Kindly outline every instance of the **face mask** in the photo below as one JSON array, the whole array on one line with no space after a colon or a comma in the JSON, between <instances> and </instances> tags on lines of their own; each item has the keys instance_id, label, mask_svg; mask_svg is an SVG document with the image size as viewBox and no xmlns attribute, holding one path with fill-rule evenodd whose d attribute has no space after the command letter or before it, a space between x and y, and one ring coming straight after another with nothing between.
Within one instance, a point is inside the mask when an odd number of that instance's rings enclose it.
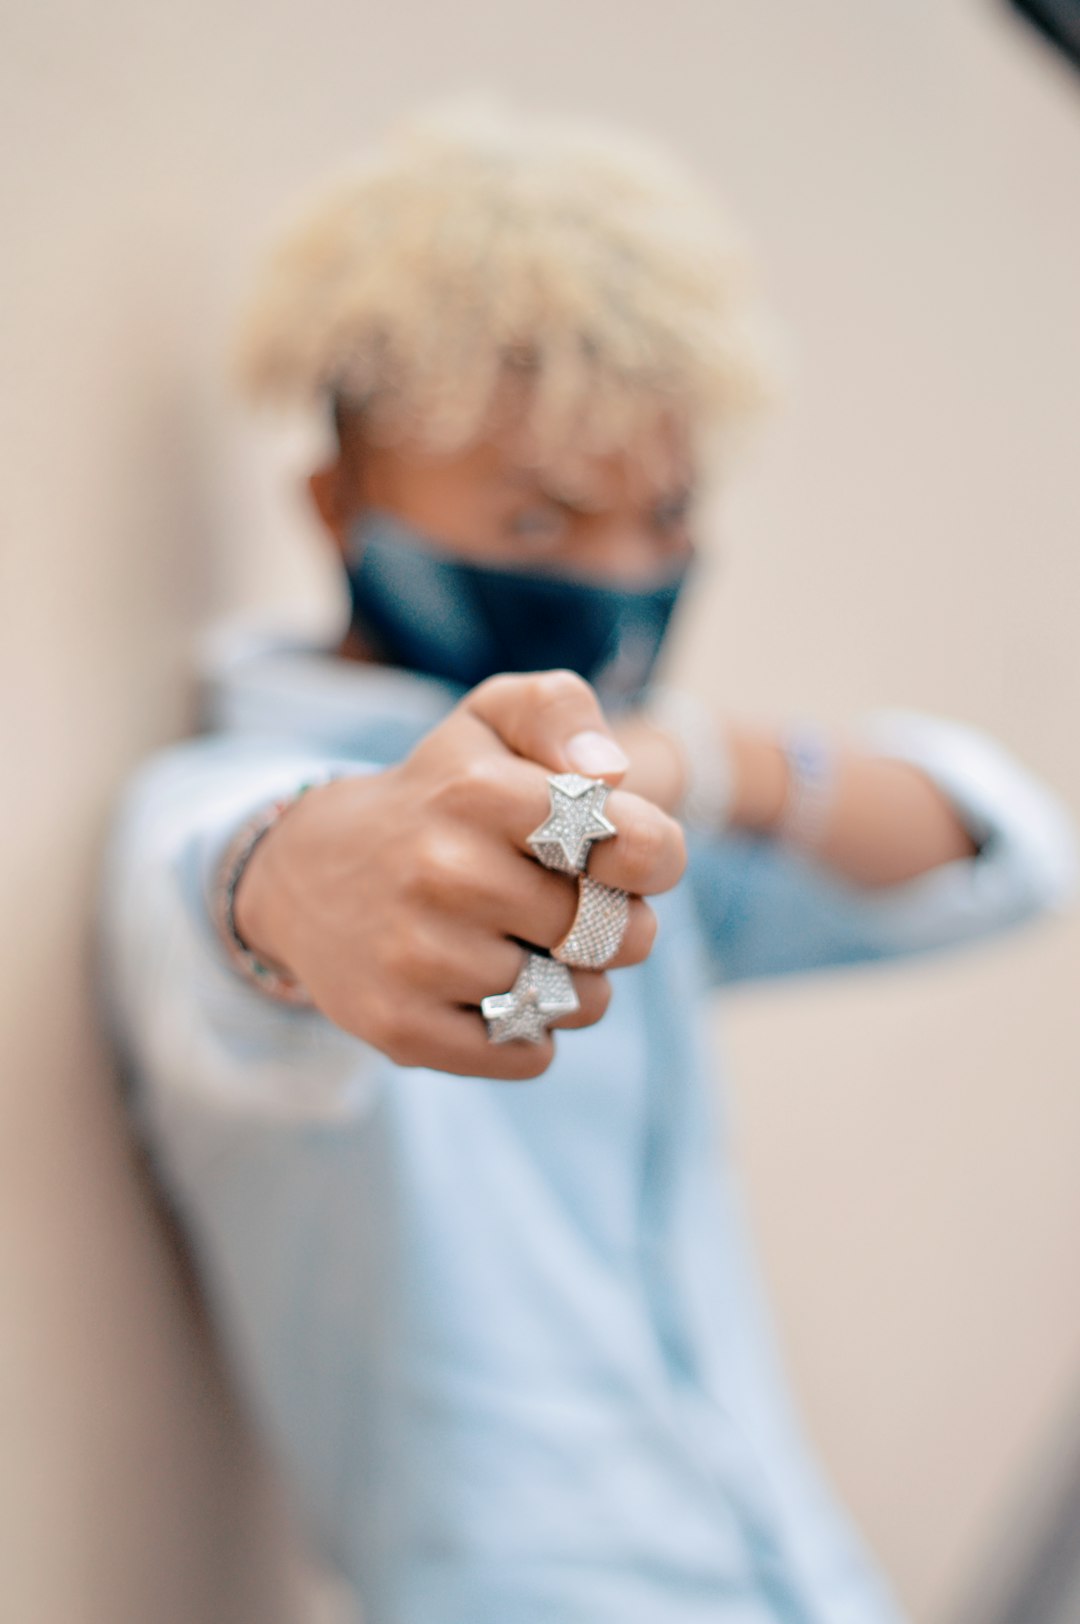
<instances>
[{"instance_id":1,"label":"face mask","mask_svg":"<svg viewBox=\"0 0 1080 1624\"><path fill-rule=\"evenodd\" d=\"M571 668L595 686L605 704L628 702L645 686L653 670L677 600L689 572L686 563L644 588L625 587L554 571L477 564L443 550L394 517L368 509L350 533L346 557L354 626L380 659L469 688L496 673Z\"/></svg>"}]
</instances>

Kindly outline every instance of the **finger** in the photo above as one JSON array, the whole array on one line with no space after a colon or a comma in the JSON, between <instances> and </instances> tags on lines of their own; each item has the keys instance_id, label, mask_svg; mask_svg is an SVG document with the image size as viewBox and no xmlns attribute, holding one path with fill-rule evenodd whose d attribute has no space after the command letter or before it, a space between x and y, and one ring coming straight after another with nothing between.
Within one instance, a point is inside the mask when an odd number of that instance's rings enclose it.
<instances>
[{"instance_id":1,"label":"finger","mask_svg":"<svg viewBox=\"0 0 1080 1624\"><path fill-rule=\"evenodd\" d=\"M579 675L566 669L495 677L479 685L461 702L464 709L484 722L511 751L556 772L574 771L615 781L626 771L630 763L612 733L594 690Z\"/></svg>"},{"instance_id":2,"label":"finger","mask_svg":"<svg viewBox=\"0 0 1080 1624\"><path fill-rule=\"evenodd\" d=\"M520 852L534 857L527 839L545 821L552 807L547 772L532 763L494 752L474 752L443 779L436 793L440 807L459 821L504 834ZM640 895L656 894L670 889L682 875L686 860L685 840L679 822L651 802L629 792L612 789L603 811L616 828L616 836L593 842L587 865L589 874L606 884Z\"/></svg>"},{"instance_id":3,"label":"finger","mask_svg":"<svg viewBox=\"0 0 1080 1624\"><path fill-rule=\"evenodd\" d=\"M457 1007L419 1001L410 1008L395 1034L388 1037L382 1046L390 1058L401 1066L421 1066L463 1076L508 1080L526 1080L538 1077L550 1066L555 1051L553 1038L547 1032L538 1044L517 1038L500 1044L491 1042L479 1008ZM573 971L573 981L582 1007L551 1024L566 1029L593 1024L600 1019L610 1003L610 988L602 973Z\"/></svg>"},{"instance_id":4,"label":"finger","mask_svg":"<svg viewBox=\"0 0 1080 1624\"><path fill-rule=\"evenodd\" d=\"M381 1045L390 1059L403 1066L421 1066L462 1076L513 1081L537 1078L549 1067L554 1056L554 1040L548 1032L538 1044L518 1038L498 1045L491 1042L479 1009L417 1001L403 1023L400 1040Z\"/></svg>"},{"instance_id":5,"label":"finger","mask_svg":"<svg viewBox=\"0 0 1080 1624\"><path fill-rule=\"evenodd\" d=\"M424 996L446 1004L478 1007L485 996L509 992L525 965L531 950L520 942L478 931L458 932L445 949L430 954L420 949L405 969L409 985ZM593 1024L601 1018L610 1000L610 990L602 972L574 969L570 971L580 1007L551 1024L560 1026L579 1027Z\"/></svg>"},{"instance_id":6,"label":"finger","mask_svg":"<svg viewBox=\"0 0 1080 1624\"><path fill-rule=\"evenodd\" d=\"M600 1021L608 1009L611 998L611 985L605 972L575 969L571 973L573 982L579 1001L579 1008L552 1021L552 1028L578 1029L593 1025Z\"/></svg>"},{"instance_id":7,"label":"finger","mask_svg":"<svg viewBox=\"0 0 1080 1624\"><path fill-rule=\"evenodd\" d=\"M422 1066L459 1075L520 1081L540 1076L554 1057L554 1042L547 1033L538 1044L517 1038L501 1044L492 1043L478 1007L456 1006L419 998L403 1008L395 1024L380 1031L378 1046L398 1065L410 1067ZM583 1028L600 1020L610 1004L611 988L606 976L600 972L573 970L571 976L580 1007L550 1023L553 1028Z\"/></svg>"},{"instance_id":8,"label":"finger","mask_svg":"<svg viewBox=\"0 0 1080 1624\"><path fill-rule=\"evenodd\" d=\"M687 853L684 832L678 821L652 803L630 793L616 791L608 799L605 813L616 826L617 834L612 838L594 843L590 849L586 867L590 876L604 884L621 888L638 895L656 895L672 889L685 872Z\"/></svg>"},{"instance_id":9,"label":"finger","mask_svg":"<svg viewBox=\"0 0 1080 1624\"><path fill-rule=\"evenodd\" d=\"M443 868L436 893L429 890L426 900L438 906L443 921L429 956L440 966L455 961L455 987L467 987L474 966L484 965L485 992L493 990L497 972L511 970L504 956L495 963L494 948L508 936L537 947L552 948L569 935L578 913L578 882L571 875L557 874L507 847L488 846ZM629 919L616 954L606 965L607 970L618 970L626 965L638 965L650 954L656 935L656 915L640 896L630 896ZM460 990L459 1002L479 1002L479 997ZM410 936L420 948L425 940L413 930Z\"/></svg>"},{"instance_id":10,"label":"finger","mask_svg":"<svg viewBox=\"0 0 1080 1624\"><path fill-rule=\"evenodd\" d=\"M615 825L616 835L593 841L585 864L590 875L605 884L621 888L637 895L654 895L671 889L680 879L686 864L685 838L679 822L653 803L632 793L614 789L606 799L603 815ZM547 775L528 765L489 757L478 771L490 784L491 826L504 827L520 852L533 855L527 839L545 821L552 807Z\"/></svg>"},{"instance_id":11,"label":"finger","mask_svg":"<svg viewBox=\"0 0 1080 1624\"><path fill-rule=\"evenodd\" d=\"M482 882L474 888L473 902L479 919L492 930L549 950L563 941L574 925L579 907L579 889L576 879L552 872L512 852L495 852L485 865ZM655 942L657 923L653 909L639 897L631 896L627 922L620 946L605 968L616 969L644 961Z\"/></svg>"},{"instance_id":12,"label":"finger","mask_svg":"<svg viewBox=\"0 0 1080 1624\"><path fill-rule=\"evenodd\" d=\"M460 826L478 828L503 835L521 852L533 857L527 838L545 821L552 807L547 771L535 764L498 751L471 748L444 774L429 795L434 808L450 816ZM617 829L616 836L593 842L587 871L602 882L642 896L670 890L682 875L686 860L685 843L680 823L651 802L629 792L612 789L603 811ZM451 843L440 839L437 860L442 861Z\"/></svg>"},{"instance_id":13,"label":"finger","mask_svg":"<svg viewBox=\"0 0 1080 1624\"><path fill-rule=\"evenodd\" d=\"M550 948L563 938L557 935L551 942L537 940L536 934L515 939L476 931L465 934L458 931L446 950L430 956L419 953L407 970L407 984L415 991L441 1002L478 1007L485 996L510 991L523 967L530 949ZM554 1024L572 1026L591 1025L603 1015L609 994L597 992L597 980L603 978L598 971L571 969L583 1013L577 1012ZM604 969L615 969L641 962L648 954L655 938L655 917L646 904L637 901L642 913L629 942L625 941Z\"/></svg>"},{"instance_id":14,"label":"finger","mask_svg":"<svg viewBox=\"0 0 1080 1624\"><path fill-rule=\"evenodd\" d=\"M404 950L391 966L396 982L443 1003L479 1006L483 996L509 991L525 963L529 949L500 931L478 928L476 924L450 918L411 931Z\"/></svg>"}]
</instances>

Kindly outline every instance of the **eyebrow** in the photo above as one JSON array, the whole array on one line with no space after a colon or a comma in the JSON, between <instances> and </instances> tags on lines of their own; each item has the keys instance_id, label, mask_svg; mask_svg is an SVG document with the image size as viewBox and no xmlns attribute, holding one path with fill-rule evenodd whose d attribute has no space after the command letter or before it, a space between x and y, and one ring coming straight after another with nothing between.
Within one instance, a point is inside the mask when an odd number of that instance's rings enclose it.
<instances>
[{"instance_id":1,"label":"eyebrow","mask_svg":"<svg viewBox=\"0 0 1080 1624\"><path fill-rule=\"evenodd\" d=\"M603 500L593 500L585 492L564 488L533 470L522 468L507 470L506 476L508 483L527 490L573 513L587 515L603 509ZM656 493L651 502L652 509L691 502L695 494L695 482L689 478Z\"/></svg>"},{"instance_id":2,"label":"eyebrow","mask_svg":"<svg viewBox=\"0 0 1080 1624\"><path fill-rule=\"evenodd\" d=\"M507 470L506 477L508 483L576 513L588 513L602 507L602 503L591 502L583 493L562 487L550 478L546 478L537 471L525 468Z\"/></svg>"}]
</instances>

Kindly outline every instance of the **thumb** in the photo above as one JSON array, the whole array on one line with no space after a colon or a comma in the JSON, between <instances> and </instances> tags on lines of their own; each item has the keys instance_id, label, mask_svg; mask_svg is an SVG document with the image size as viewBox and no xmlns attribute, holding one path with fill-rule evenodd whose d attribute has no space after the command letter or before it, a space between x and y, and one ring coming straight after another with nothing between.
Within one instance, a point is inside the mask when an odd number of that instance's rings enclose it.
<instances>
[{"instance_id":1,"label":"thumb","mask_svg":"<svg viewBox=\"0 0 1080 1624\"><path fill-rule=\"evenodd\" d=\"M582 677L567 669L517 675L507 674L488 678L463 699L462 706L486 724L510 750L554 772L576 771L590 777L619 780L630 763L613 736L594 690Z\"/></svg>"}]
</instances>

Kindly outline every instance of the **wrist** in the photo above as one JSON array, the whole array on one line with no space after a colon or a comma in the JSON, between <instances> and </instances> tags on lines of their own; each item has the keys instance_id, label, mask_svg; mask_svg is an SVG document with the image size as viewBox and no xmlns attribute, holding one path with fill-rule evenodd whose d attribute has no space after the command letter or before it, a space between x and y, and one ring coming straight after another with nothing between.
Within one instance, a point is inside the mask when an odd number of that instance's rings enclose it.
<instances>
[{"instance_id":1,"label":"wrist","mask_svg":"<svg viewBox=\"0 0 1080 1624\"><path fill-rule=\"evenodd\" d=\"M274 972L292 975L285 943L287 935L281 913L282 888L275 881L275 869L284 830L278 823L266 830L252 850L234 889L232 914L235 933L249 952Z\"/></svg>"},{"instance_id":2,"label":"wrist","mask_svg":"<svg viewBox=\"0 0 1080 1624\"><path fill-rule=\"evenodd\" d=\"M313 785L309 781L290 794L259 809L240 826L227 847L216 873L212 908L218 933L234 968L250 983L280 1002L310 1006L312 1001L290 965L286 914L280 904L288 889L282 882L282 819L287 829L293 808Z\"/></svg>"},{"instance_id":3,"label":"wrist","mask_svg":"<svg viewBox=\"0 0 1080 1624\"><path fill-rule=\"evenodd\" d=\"M726 742L732 765L732 796L730 822L734 826L760 833L773 833L779 828L789 793L790 773L787 755L779 739L766 732L729 722L725 727Z\"/></svg>"},{"instance_id":4,"label":"wrist","mask_svg":"<svg viewBox=\"0 0 1080 1624\"><path fill-rule=\"evenodd\" d=\"M798 721L768 732L732 726L729 732L729 750L733 761L735 781L732 822L807 852L820 851L833 823L844 753L822 728Z\"/></svg>"}]
</instances>

